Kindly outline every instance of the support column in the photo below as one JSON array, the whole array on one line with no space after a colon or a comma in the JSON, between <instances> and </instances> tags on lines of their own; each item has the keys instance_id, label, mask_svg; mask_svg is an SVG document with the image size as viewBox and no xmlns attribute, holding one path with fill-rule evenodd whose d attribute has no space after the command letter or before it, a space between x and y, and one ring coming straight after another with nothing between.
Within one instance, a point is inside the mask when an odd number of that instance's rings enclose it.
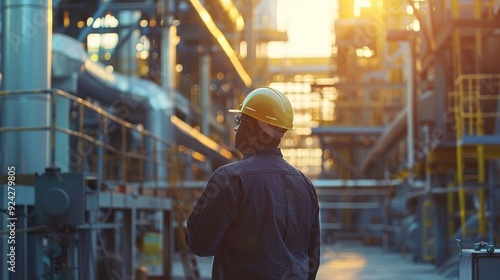
<instances>
[{"instance_id":1,"label":"support column","mask_svg":"<svg viewBox=\"0 0 500 280\"><path fill-rule=\"evenodd\" d=\"M3 7L3 35L2 42L3 73L2 90L31 90L50 89L51 82L52 0L5 0ZM6 171L7 166L15 166L17 174L37 172L41 174L49 164L49 131L23 131L21 132L5 132L0 134L0 174ZM27 95L11 95L2 97L0 104L0 127L49 127L50 97L45 94L29 94Z\"/></svg>"},{"instance_id":2,"label":"support column","mask_svg":"<svg viewBox=\"0 0 500 280\"><path fill-rule=\"evenodd\" d=\"M161 52L161 80L162 88L168 93L173 100L175 100L174 79L176 60L176 44L175 40L176 34L176 27L173 23L173 1L169 0L162 0L159 9L161 17L162 25Z\"/></svg>"},{"instance_id":3,"label":"support column","mask_svg":"<svg viewBox=\"0 0 500 280\"><path fill-rule=\"evenodd\" d=\"M254 15L253 11L255 6L255 0L250 0L245 3L245 11L244 15L245 25L245 39L247 43L247 55L246 59L245 68L248 69L250 77L255 78L256 74L254 70L255 70L256 60L256 45L257 45L255 32L254 31Z\"/></svg>"},{"instance_id":4,"label":"support column","mask_svg":"<svg viewBox=\"0 0 500 280\"><path fill-rule=\"evenodd\" d=\"M174 233L173 220L174 210L163 211L161 218L162 218L162 248L163 256L162 254L163 270L163 279L168 280L172 279L172 267L174 251L174 242L175 238Z\"/></svg>"},{"instance_id":5,"label":"support column","mask_svg":"<svg viewBox=\"0 0 500 280\"><path fill-rule=\"evenodd\" d=\"M211 73L211 57L209 51L209 45L205 45L202 50L200 62L200 89L202 108L202 112L201 125L202 129L201 131L203 134L208 136L210 133L210 120L213 116L212 115L212 110L210 92L209 85L210 87Z\"/></svg>"},{"instance_id":6,"label":"support column","mask_svg":"<svg viewBox=\"0 0 500 280\"><path fill-rule=\"evenodd\" d=\"M489 199L488 203L489 213L488 239L488 243L497 246L495 243L495 228L494 228L496 216L496 205L495 182L496 178L495 174L496 166L496 161L493 160L489 162L488 182L489 192Z\"/></svg>"},{"instance_id":7,"label":"support column","mask_svg":"<svg viewBox=\"0 0 500 280\"><path fill-rule=\"evenodd\" d=\"M413 106L414 102L414 55L412 40L405 42L408 49L409 56L407 58L405 65L405 69L407 88L406 102L407 118L407 166L413 169L414 165L414 110ZM413 183L413 170L410 170L408 180L409 184L412 185Z\"/></svg>"},{"instance_id":8,"label":"support column","mask_svg":"<svg viewBox=\"0 0 500 280\"><path fill-rule=\"evenodd\" d=\"M120 31L120 40L124 37L124 42L118 53L119 61L119 72L127 75L138 76L138 66L136 54L137 52L136 46L139 41L140 35L140 31L132 26L136 26L141 17L141 11L121 11L119 15L119 22L125 26L131 26L128 28Z\"/></svg>"},{"instance_id":9,"label":"support column","mask_svg":"<svg viewBox=\"0 0 500 280\"><path fill-rule=\"evenodd\" d=\"M434 197L434 257L435 255L434 263L436 267L439 267L445 263L449 259L448 248L448 226L447 205L447 200L445 195L438 195Z\"/></svg>"}]
</instances>

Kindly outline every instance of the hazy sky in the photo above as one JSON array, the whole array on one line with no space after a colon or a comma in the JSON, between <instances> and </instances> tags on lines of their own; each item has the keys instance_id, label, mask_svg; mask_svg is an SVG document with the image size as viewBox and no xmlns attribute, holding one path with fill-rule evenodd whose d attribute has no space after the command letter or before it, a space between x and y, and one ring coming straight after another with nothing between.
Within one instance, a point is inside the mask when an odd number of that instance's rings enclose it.
<instances>
[{"instance_id":1,"label":"hazy sky","mask_svg":"<svg viewBox=\"0 0 500 280\"><path fill-rule=\"evenodd\" d=\"M333 0L278 0L278 9L277 13L278 29L282 31L288 30L288 37L289 41L285 43L277 42L270 42L268 52L269 57L328 57L331 55L332 25L332 19L336 14L337 1Z\"/></svg>"}]
</instances>

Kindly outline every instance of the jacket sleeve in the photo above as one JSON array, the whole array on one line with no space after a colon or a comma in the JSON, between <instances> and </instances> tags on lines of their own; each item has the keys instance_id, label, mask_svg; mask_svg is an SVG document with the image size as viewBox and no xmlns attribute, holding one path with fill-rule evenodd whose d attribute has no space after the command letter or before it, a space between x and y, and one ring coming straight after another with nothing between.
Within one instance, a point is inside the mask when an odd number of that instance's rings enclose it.
<instances>
[{"instance_id":1,"label":"jacket sleeve","mask_svg":"<svg viewBox=\"0 0 500 280\"><path fill-rule=\"evenodd\" d=\"M238 199L238 189L230 185L229 179L225 176L216 172L212 176L208 182L200 198L197 202L187 222L187 232L186 241L192 253L199 256L211 256L216 254L219 250L221 246L221 242L226 229L231 223L237 211Z\"/></svg>"},{"instance_id":2,"label":"jacket sleeve","mask_svg":"<svg viewBox=\"0 0 500 280\"><path fill-rule=\"evenodd\" d=\"M310 232L310 236L308 253L309 261L309 280L313 280L317 278L316 277L320 264L320 248L321 244L320 239L320 232L319 209L319 204L316 195L316 211L314 215Z\"/></svg>"}]
</instances>

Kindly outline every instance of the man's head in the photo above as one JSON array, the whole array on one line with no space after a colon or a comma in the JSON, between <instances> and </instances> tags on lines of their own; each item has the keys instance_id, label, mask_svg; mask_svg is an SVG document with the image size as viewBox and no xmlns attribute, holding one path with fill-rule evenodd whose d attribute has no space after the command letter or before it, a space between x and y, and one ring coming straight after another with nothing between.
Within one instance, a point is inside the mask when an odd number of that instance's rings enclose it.
<instances>
[{"instance_id":1,"label":"man's head","mask_svg":"<svg viewBox=\"0 0 500 280\"><path fill-rule=\"evenodd\" d=\"M263 87L255 90L248 94L238 109L231 109L230 112L239 113L236 117L236 125L235 129L236 133L235 144L237 149L244 154L246 154L262 147L277 147L286 131L293 129L293 109L289 100L283 93L273 88Z\"/></svg>"}]
</instances>

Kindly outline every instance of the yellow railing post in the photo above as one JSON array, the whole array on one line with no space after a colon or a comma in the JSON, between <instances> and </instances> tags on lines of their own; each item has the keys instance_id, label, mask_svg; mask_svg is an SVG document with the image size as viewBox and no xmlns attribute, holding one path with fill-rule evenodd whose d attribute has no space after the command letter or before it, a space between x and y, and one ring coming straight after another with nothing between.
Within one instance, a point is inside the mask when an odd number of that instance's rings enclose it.
<instances>
[{"instance_id":1,"label":"yellow railing post","mask_svg":"<svg viewBox=\"0 0 500 280\"><path fill-rule=\"evenodd\" d=\"M466 227L465 199L465 192L463 188L463 174L464 164L462 147L459 145L456 146L457 177L458 191L459 207L459 211L461 226L462 235L465 236L467 232ZM457 102L455 110L456 136L457 141L463 136L464 130L463 118L464 98L462 88L463 87L459 86L459 90L457 94Z\"/></svg>"}]
</instances>

